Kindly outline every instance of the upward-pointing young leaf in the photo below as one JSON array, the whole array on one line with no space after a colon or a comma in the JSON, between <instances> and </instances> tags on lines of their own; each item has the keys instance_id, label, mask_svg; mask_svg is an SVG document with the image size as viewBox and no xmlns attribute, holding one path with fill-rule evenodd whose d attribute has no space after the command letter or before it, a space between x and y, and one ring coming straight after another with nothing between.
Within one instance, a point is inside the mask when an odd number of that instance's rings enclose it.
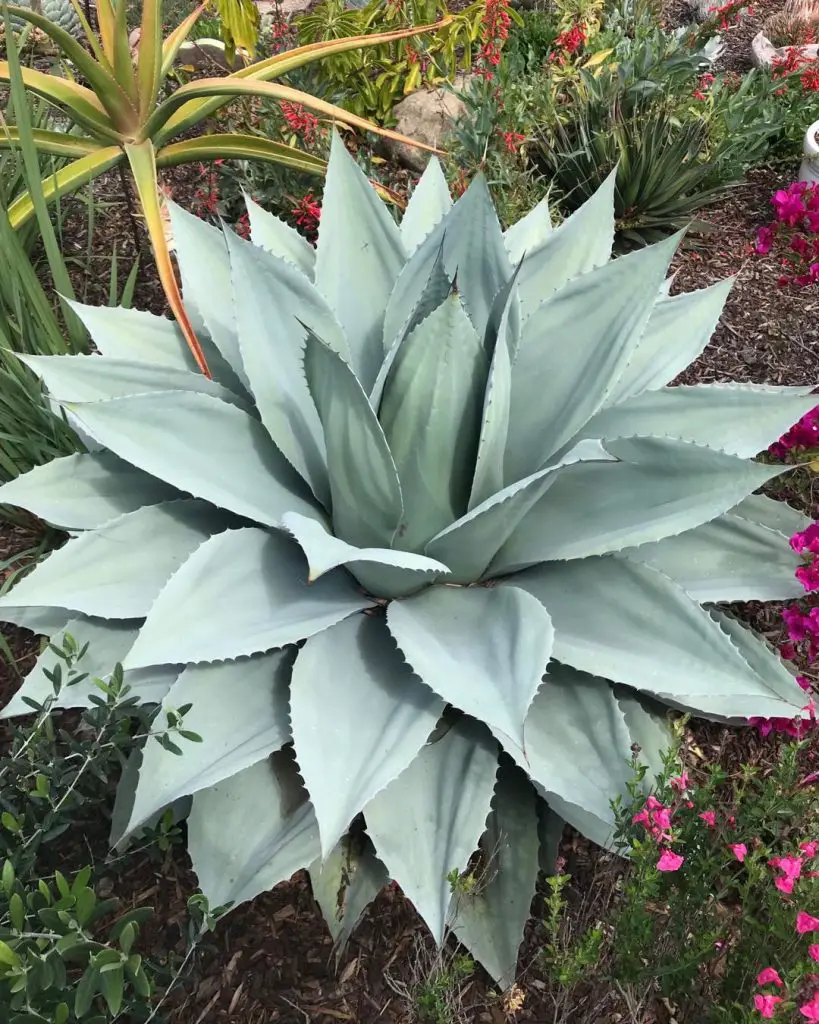
<instances>
[{"instance_id":1,"label":"upward-pointing young leaf","mask_svg":"<svg viewBox=\"0 0 819 1024\"><path fill-rule=\"evenodd\" d=\"M282 220L265 210L245 192L244 197L250 224L251 239L254 245L276 256L287 260L299 269L309 280L313 280L316 256L315 249L298 231Z\"/></svg>"},{"instance_id":2,"label":"upward-pointing young leaf","mask_svg":"<svg viewBox=\"0 0 819 1024\"><path fill-rule=\"evenodd\" d=\"M444 173L438 160L434 155L429 161L418 183L413 190L400 224L400 232L405 249L408 254L412 253L443 218L452 206L452 201Z\"/></svg>"}]
</instances>

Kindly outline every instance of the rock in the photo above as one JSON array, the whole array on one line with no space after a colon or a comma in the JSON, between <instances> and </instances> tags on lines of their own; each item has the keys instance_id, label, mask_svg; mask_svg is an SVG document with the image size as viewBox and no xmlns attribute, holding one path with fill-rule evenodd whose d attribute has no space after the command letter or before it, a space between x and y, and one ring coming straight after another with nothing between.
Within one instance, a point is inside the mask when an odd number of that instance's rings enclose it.
<instances>
[{"instance_id":1,"label":"rock","mask_svg":"<svg viewBox=\"0 0 819 1024\"><path fill-rule=\"evenodd\" d=\"M220 40L208 38L182 42L174 63L192 67L196 70L213 71L215 65L226 71L231 72L245 66L249 58L247 51L241 48L237 49L232 63L227 58L225 44Z\"/></svg>"},{"instance_id":2,"label":"rock","mask_svg":"<svg viewBox=\"0 0 819 1024\"><path fill-rule=\"evenodd\" d=\"M456 93L464 90L467 82L466 76L458 76L452 86L456 92L443 88L417 90L400 101L393 109L396 121L395 130L408 137L439 149L444 135L459 118L466 114L466 105ZM384 146L390 154L410 169L419 173L423 171L430 157L429 152L389 139L384 139Z\"/></svg>"},{"instance_id":3,"label":"rock","mask_svg":"<svg viewBox=\"0 0 819 1024\"><path fill-rule=\"evenodd\" d=\"M289 18L296 14L306 11L311 5L311 0L278 0L256 0L256 6L261 16L276 13L280 14L284 18Z\"/></svg>"},{"instance_id":4,"label":"rock","mask_svg":"<svg viewBox=\"0 0 819 1024\"><path fill-rule=\"evenodd\" d=\"M752 63L757 67L762 67L772 64L775 59L786 59L789 50L796 50L804 57L809 60L816 60L819 56L819 44L802 45L793 47L775 47L761 30L753 39L751 45L751 55Z\"/></svg>"}]
</instances>

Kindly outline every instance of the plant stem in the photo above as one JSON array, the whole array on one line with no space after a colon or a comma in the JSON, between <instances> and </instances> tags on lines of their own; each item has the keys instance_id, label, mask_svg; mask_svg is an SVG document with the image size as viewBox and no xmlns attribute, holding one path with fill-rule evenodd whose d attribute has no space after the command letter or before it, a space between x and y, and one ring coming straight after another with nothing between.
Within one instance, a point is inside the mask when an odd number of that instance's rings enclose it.
<instances>
[{"instance_id":1,"label":"plant stem","mask_svg":"<svg viewBox=\"0 0 819 1024\"><path fill-rule=\"evenodd\" d=\"M120 164L118 170L125 199L135 247L135 254L137 257L141 255L142 248L141 237L138 228L131 190L129 182L125 174L123 166Z\"/></svg>"}]
</instances>

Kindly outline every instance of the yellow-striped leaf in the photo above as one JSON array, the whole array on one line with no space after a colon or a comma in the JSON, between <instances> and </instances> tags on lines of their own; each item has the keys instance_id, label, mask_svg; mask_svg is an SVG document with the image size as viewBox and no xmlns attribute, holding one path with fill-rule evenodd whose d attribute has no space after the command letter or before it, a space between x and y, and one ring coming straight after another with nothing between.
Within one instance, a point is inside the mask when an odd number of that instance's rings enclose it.
<instances>
[{"instance_id":1,"label":"yellow-striped leaf","mask_svg":"<svg viewBox=\"0 0 819 1024\"><path fill-rule=\"evenodd\" d=\"M123 150L118 146L107 146L85 156L67 165L41 181L41 189L47 202L74 191L79 187L113 167L123 158ZM34 207L30 192L24 192L12 203L8 210L9 220L13 228L17 229L29 220L34 212Z\"/></svg>"},{"instance_id":2,"label":"yellow-striped leaf","mask_svg":"<svg viewBox=\"0 0 819 1024\"><path fill-rule=\"evenodd\" d=\"M166 167L189 162L226 158L267 161L279 164L301 172L320 174L326 173L326 162L320 158L273 140L250 135L226 133L192 139L170 144L156 153L157 167Z\"/></svg>"}]
</instances>

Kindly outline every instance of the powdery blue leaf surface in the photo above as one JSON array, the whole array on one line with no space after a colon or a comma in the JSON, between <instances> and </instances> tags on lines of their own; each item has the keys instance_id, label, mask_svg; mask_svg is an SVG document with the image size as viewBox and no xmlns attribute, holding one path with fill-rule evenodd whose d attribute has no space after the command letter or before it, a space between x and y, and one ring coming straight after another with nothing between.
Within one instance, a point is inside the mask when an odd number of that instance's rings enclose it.
<instances>
[{"instance_id":1,"label":"powdery blue leaf surface","mask_svg":"<svg viewBox=\"0 0 819 1024\"><path fill-rule=\"evenodd\" d=\"M790 537L806 529L813 520L793 508L784 501L775 500L763 494L750 494L730 510L730 514L747 520Z\"/></svg>"},{"instance_id":2,"label":"powdery blue leaf surface","mask_svg":"<svg viewBox=\"0 0 819 1024\"><path fill-rule=\"evenodd\" d=\"M485 728L467 718L462 718L439 739L426 745L410 765L364 809L367 828L379 856L384 862L390 875L413 903L439 945L443 941L452 891L447 876L452 870L463 872L484 831L492 799L497 769L497 746Z\"/></svg>"},{"instance_id":3,"label":"powdery blue leaf surface","mask_svg":"<svg viewBox=\"0 0 819 1024\"><path fill-rule=\"evenodd\" d=\"M388 874L384 865L375 855L369 840L365 836L353 838L348 836L339 842L324 862L319 857L309 867L311 887L334 941L336 958L340 957L350 936L367 907L388 882Z\"/></svg>"},{"instance_id":4,"label":"powdery blue leaf surface","mask_svg":"<svg viewBox=\"0 0 819 1024\"><path fill-rule=\"evenodd\" d=\"M173 684L163 701L159 719L159 728L164 724L163 713L190 704L190 709L184 716L182 727L199 735L202 742L174 739L183 749L182 757L170 751L150 737L145 743L131 815L122 835L131 833L161 809L179 799L216 784L263 759L290 740L288 704L291 655L285 652L275 652L221 664L187 667Z\"/></svg>"},{"instance_id":5,"label":"powdery blue leaf surface","mask_svg":"<svg viewBox=\"0 0 819 1024\"><path fill-rule=\"evenodd\" d=\"M512 262L516 264L525 257L532 259L534 254L546 243L553 231L549 206L549 198L547 194L523 217L505 231L503 236L505 246Z\"/></svg>"},{"instance_id":6,"label":"powdery blue leaf surface","mask_svg":"<svg viewBox=\"0 0 819 1024\"><path fill-rule=\"evenodd\" d=\"M0 599L0 614L3 605L58 606L88 615L111 619L126 619L144 617L170 577L201 543L230 524L230 517L201 501L181 500L143 508L114 519L93 531L83 533L46 557L6 595Z\"/></svg>"},{"instance_id":7,"label":"powdery blue leaf surface","mask_svg":"<svg viewBox=\"0 0 819 1024\"><path fill-rule=\"evenodd\" d=\"M432 156L411 195L401 221L400 230L405 250L408 254L412 253L431 232L452 207L452 201L444 174L437 157Z\"/></svg>"},{"instance_id":8,"label":"powdery blue leaf surface","mask_svg":"<svg viewBox=\"0 0 819 1024\"><path fill-rule=\"evenodd\" d=\"M323 858L327 857L363 806L405 769L426 741L444 708L444 702L417 679L400 655L382 620L367 616L355 616L308 639L297 658L291 682L291 721L297 759L318 818Z\"/></svg>"},{"instance_id":9,"label":"powdery blue leaf surface","mask_svg":"<svg viewBox=\"0 0 819 1024\"><path fill-rule=\"evenodd\" d=\"M249 220L251 241L254 245L293 264L309 279L313 279L316 255L313 246L293 227L264 209L245 192L244 197Z\"/></svg>"},{"instance_id":10,"label":"powdery blue leaf surface","mask_svg":"<svg viewBox=\"0 0 819 1024\"><path fill-rule=\"evenodd\" d=\"M616 687L614 692L618 704L624 715L633 746L639 747L637 760L648 767L649 771L643 781L643 789L647 791L653 788L657 778L664 770L666 757L674 744L674 734L666 707L656 701L622 687Z\"/></svg>"},{"instance_id":11,"label":"powdery blue leaf surface","mask_svg":"<svg viewBox=\"0 0 819 1024\"><path fill-rule=\"evenodd\" d=\"M23 507L49 523L67 530L93 529L120 515L176 498L180 494L175 488L120 459L111 452L102 452L64 456L38 467L0 486L0 503Z\"/></svg>"},{"instance_id":12,"label":"powdery blue leaf surface","mask_svg":"<svg viewBox=\"0 0 819 1024\"><path fill-rule=\"evenodd\" d=\"M409 599L391 602L387 612L387 624L405 658L420 678L446 701L522 745L524 719L546 669L552 651L553 631L548 612L535 597L515 587L467 588L432 587Z\"/></svg>"},{"instance_id":13,"label":"powdery blue leaf surface","mask_svg":"<svg viewBox=\"0 0 819 1024\"><path fill-rule=\"evenodd\" d=\"M285 536L251 527L227 531L201 545L171 578L152 607L126 663L132 668L164 663L199 663L233 658L268 651L303 639L368 606L371 602L357 591L348 576L338 572L308 585L305 561L295 542Z\"/></svg>"}]
</instances>

